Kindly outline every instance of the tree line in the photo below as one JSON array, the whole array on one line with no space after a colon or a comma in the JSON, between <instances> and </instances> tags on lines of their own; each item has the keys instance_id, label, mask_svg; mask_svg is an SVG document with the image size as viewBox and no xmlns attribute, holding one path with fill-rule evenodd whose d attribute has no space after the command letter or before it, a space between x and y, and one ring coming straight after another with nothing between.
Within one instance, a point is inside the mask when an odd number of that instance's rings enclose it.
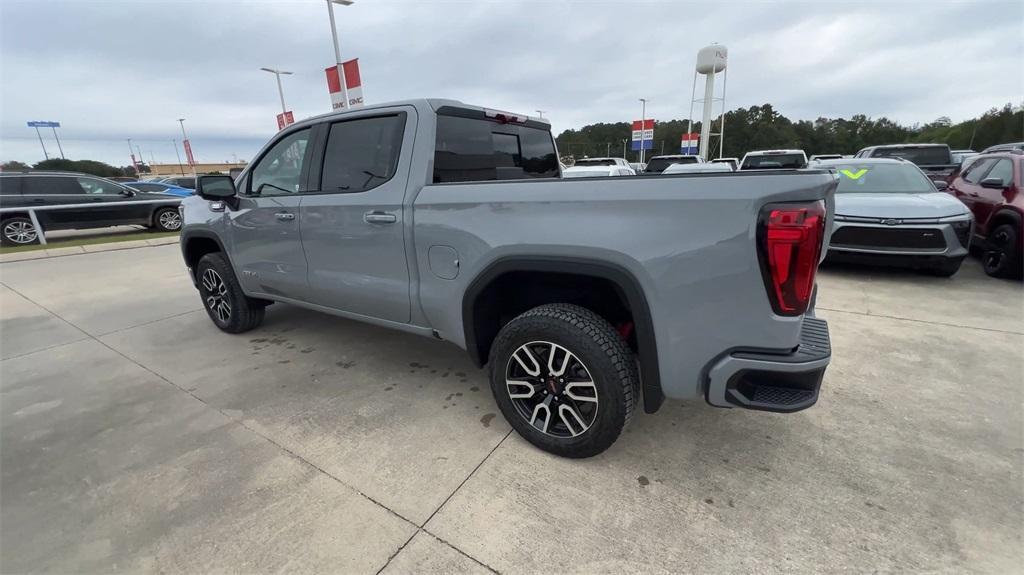
<instances>
[{"instance_id":1,"label":"tree line","mask_svg":"<svg viewBox=\"0 0 1024 575\"><path fill-rule=\"evenodd\" d=\"M953 149L971 149L979 151L989 146L1002 143L1024 141L1024 107L1007 104L1000 109L994 108L977 118L954 124L945 116L927 124L904 126L884 117L876 119L857 114L848 119L820 117L814 121L804 120L792 121L774 109L771 103L728 111L725 115L725 136L722 153L723 157L742 157L748 150L800 148L808 154L853 154L866 146L899 143L946 143ZM631 124L626 122L590 124L579 129L565 130L555 138L560 154L565 158L579 158L585 156L622 156L625 143L626 157L633 161L637 153L630 150ZM671 120L655 123L653 148L645 154L679 154L681 136L687 132L687 120ZM712 157L718 157L719 141L717 137L711 139ZM720 131L720 118L712 124L712 132ZM691 131L699 134L701 122L694 122Z\"/></svg>"},{"instance_id":2,"label":"tree line","mask_svg":"<svg viewBox=\"0 0 1024 575\"><path fill-rule=\"evenodd\" d=\"M31 166L19 161L12 161L4 162L0 168L4 171L23 171L31 169L35 170L62 171L81 173L104 177L136 177L139 173L146 174L151 172L150 167L142 162L138 162L138 174L134 166L127 166L117 167L101 162L93 160L74 160L59 158L52 158L35 163Z\"/></svg>"}]
</instances>

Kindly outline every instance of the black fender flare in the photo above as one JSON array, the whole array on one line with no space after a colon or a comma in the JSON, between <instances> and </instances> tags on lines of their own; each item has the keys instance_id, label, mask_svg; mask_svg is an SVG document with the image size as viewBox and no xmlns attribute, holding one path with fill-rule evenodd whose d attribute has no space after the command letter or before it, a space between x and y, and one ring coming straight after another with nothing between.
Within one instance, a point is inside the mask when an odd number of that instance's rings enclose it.
<instances>
[{"instance_id":1,"label":"black fender flare","mask_svg":"<svg viewBox=\"0 0 1024 575\"><path fill-rule=\"evenodd\" d=\"M665 400L661 385L656 337L649 305L641 285L630 271L618 265L603 261L565 256L509 256L495 260L483 269L470 283L463 295L462 308L462 317L466 348L476 366L483 366L487 360L477 343L474 318L474 306L477 299L487 286L500 276L509 272L531 271L593 276L608 280L620 290L630 308L633 317L638 346L638 358L641 370L644 409L646 413L655 413Z\"/></svg>"},{"instance_id":2,"label":"black fender flare","mask_svg":"<svg viewBox=\"0 0 1024 575\"><path fill-rule=\"evenodd\" d=\"M193 239L204 239L213 241L218 246L219 250L230 263L230 257L220 237L216 234L212 232L204 230L196 230L190 231L186 230L181 232L179 242L182 255L184 262L185 262L194 285L196 284L195 272L189 260L188 246Z\"/></svg>"}]
</instances>

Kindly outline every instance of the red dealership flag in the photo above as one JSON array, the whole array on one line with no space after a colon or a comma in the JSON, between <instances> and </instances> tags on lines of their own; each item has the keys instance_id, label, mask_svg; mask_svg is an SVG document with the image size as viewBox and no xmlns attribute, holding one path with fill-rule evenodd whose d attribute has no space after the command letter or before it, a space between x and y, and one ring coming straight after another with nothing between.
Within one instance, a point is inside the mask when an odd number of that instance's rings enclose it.
<instances>
[{"instance_id":1,"label":"red dealership flag","mask_svg":"<svg viewBox=\"0 0 1024 575\"><path fill-rule=\"evenodd\" d=\"M358 59L352 59L339 65L333 66L325 69L333 110L356 108L364 106ZM341 86L339 67L343 69L346 87L348 91L348 103L346 104Z\"/></svg>"}]
</instances>

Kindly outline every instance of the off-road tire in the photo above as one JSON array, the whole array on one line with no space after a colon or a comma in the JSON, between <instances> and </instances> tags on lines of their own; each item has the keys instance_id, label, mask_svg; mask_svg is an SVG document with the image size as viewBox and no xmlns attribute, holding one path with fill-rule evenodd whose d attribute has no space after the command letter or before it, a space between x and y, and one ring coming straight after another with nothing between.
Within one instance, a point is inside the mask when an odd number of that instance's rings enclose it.
<instances>
[{"instance_id":1,"label":"off-road tire","mask_svg":"<svg viewBox=\"0 0 1024 575\"><path fill-rule=\"evenodd\" d=\"M260 325L265 315L265 303L246 297L228 261L221 252L205 254L199 261L196 270L197 285L202 299L204 308L215 325L223 331L234 334L246 332ZM224 289L210 290L207 273L208 269L223 282ZM226 318L217 311L221 300L228 302L230 310ZM215 298L216 304L211 303L211 295Z\"/></svg>"},{"instance_id":2,"label":"off-road tire","mask_svg":"<svg viewBox=\"0 0 1024 575\"><path fill-rule=\"evenodd\" d=\"M489 365L491 387L496 401L505 418L522 437L540 449L556 455L572 458L587 458L603 452L614 443L630 420L639 398L639 378L634 354L613 326L606 320L586 308L570 304L547 304L532 309L513 319L500 330L491 347ZM515 407L505 380L513 353L522 346L533 341L552 342L574 354L585 366L596 389L597 411L589 428L575 437L555 437L535 428Z\"/></svg>"},{"instance_id":3,"label":"off-road tire","mask_svg":"<svg viewBox=\"0 0 1024 575\"><path fill-rule=\"evenodd\" d=\"M1022 255L1019 249L1019 236L1020 230L1012 224L1003 224L993 229L986 239L986 243L982 256L982 261L985 273L993 277L1020 279L1022 270Z\"/></svg>"}]
</instances>

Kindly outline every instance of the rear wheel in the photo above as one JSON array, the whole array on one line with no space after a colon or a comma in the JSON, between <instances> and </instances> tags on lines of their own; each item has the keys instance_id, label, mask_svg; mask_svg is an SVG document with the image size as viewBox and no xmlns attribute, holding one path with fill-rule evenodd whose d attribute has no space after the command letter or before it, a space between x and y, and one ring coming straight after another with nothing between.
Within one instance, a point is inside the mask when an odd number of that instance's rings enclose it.
<instances>
[{"instance_id":1,"label":"rear wheel","mask_svg":"<svg viewBox=\"0 0 1024 575\"><path fill-rule=\"evenodd\" d=\"M179 210L175 207L166 207L158 209L154 214L153 219L153 227L154 231L172 232L179 231L182 225L182 219Z\"/></svg>"},{"instance_id":2,"label":"rear wheel","mask_svg":"<svg viewBox=\"0 0 1024 575\"><path fill-rule=\"evenodd\" d=\"M36 229L30 218L19 216L4 219L0 228L0 240L5 245L13 246L35 244L38 240L38 234Z\"/></svg>"},{"instance_id":3,"label":"rear wheel","mask_svg":"<svg viewBox=\"0 0 1024 575\"><path fill-rule=\"evenodd\" d=\"M493 343L489 361L492 391L502 413L516 431L536 447L557 455L574 458L590 457L606 450L614 443L629 420L639 396L638 385L639 379L633 354L617 331L604 319L583 307L567 304L548 304L527 311L504 326Z\"/></svg>"},{"instance_id":4,"label":"rear wheel","mask_svg":"<svg viewBox=\"0 0 1024 575\"><path fill-rule=\"evenodd\" d=\"M219 252L204 255L200 260L196 269L199 290L207 313L210 318L219 329L229 333L241 333L255 328L262 322L265 313L264 304L245 296L227 259Z\"/></svg>"},{"instance_id":5,"label":"rear wheel","mask_svg":"<svg viewBox=\"0 0 1024 575\"><path fill-rule=\"evenodd\" d=\"M1022 269L1022 255L1019 250L1019 231L1013 224L1003 224L996 227L988 236L985 249L982 255L982 261L986 274L994 277L1011 278L1020 278Z\"/></svg>"}]
</instances>

